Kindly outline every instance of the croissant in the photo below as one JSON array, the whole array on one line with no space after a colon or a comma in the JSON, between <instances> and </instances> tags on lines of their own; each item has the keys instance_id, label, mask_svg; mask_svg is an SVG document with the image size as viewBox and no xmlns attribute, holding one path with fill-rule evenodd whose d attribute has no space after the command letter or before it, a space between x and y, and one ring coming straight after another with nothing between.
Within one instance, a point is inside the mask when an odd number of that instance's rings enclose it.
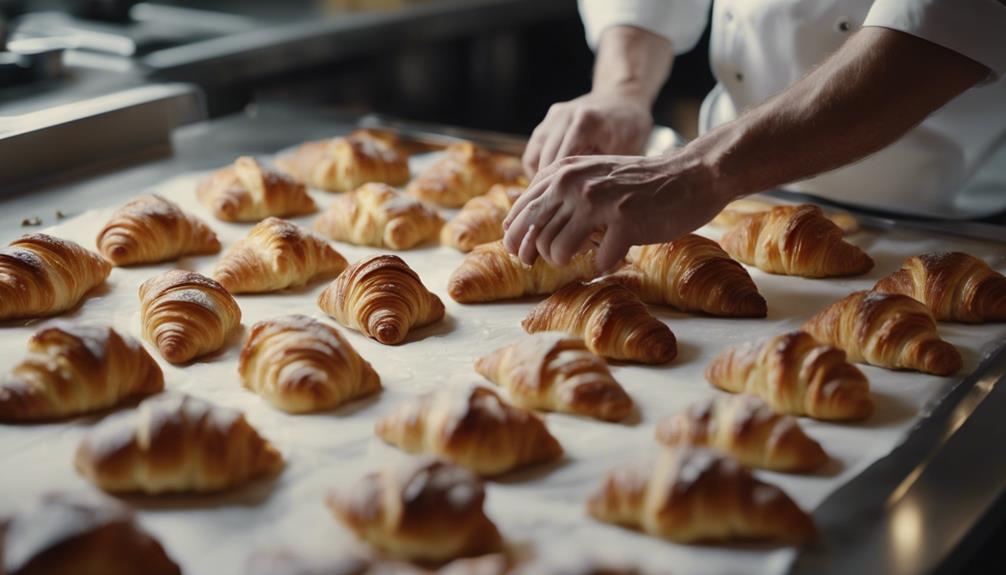
<instances>
[{"instance_id":1,"label":"croissant","mask_svg":"<svg viewBox=\"0 0 1006 575\"><path fill-rule=\"evenodd\" d=\"M745 218L722 236L720 243L733 258L770 273L814 278L858 275L869 271L873 266L873 260L859 248L843 240L841 229L824 216L820 208L813 205L777 206L766 212L756 213Z\"/></svg>"},{"instance_id":2,"label":"croissant","mask_svg":"<svg viewBox=\"0 0 1006 575\"><path fill-rule=\"evenodd\" d=\"M767 305L747 271L715 242L692 233L669 243L637 246L630 249L627 259L629 263L610 277L629 288L645 302L671 306L683 311L696 312L728 317L766 317Z\"/></svg>"},{"instance_id":3,"label":"croissant","mask_svg":"<svg viewBox=\"0 0 1006 575\"><path fill-rule=\"evenodd\" d=\"M276 407L288 412L297 413L331 409L352 399L375 393L381 389L380 378L369 363L360 356L336 329L303 315L290 315L254 324L241 352L238 369L245 387L261 395Z\"/></svg>"},{"instance_id":4,"label":"croissant","mask_svg":"<svg viewBox=\"0 0 1006 575\"><path fill-rule=\"evenodd\" d=\"M347 136L305 143L289 154L282 155L276 160L280 168L310 186L334 192L346 192L371 182L385 183L394 186L406 185L410 175L407 155L395 135L373 130L362 129L353 132Z\"/></svg>"},{"instance_id":5,"label":"croissant","mask_svg":"<svg viewBox=\"0 0 1006 575\"><path fill-rule=\"evenodd\" d=\"M464 394L443 390L422 396L416 400L397 407L377 422L374 432L383 440L409 453L428 453L451 461L482 476L494 476L542 462L558 459L564 452L557 440L550 434L543 421L529 411L507 404L490 388L477 387Z\"/></svg>"},{"instance_id":6,"label":"croissant","mask_svg":"<svg viewBox=\"0 0 1006 575\"><path fill-rule=\"evenodd\" d=\"M0 250L0 321L15 318L40 317L55 315L74 307L81 301L86 293L104 282L111 272L111 265L100 256L71 241L57 238L45 234L38 233L26 235Z\"/></svg>"},{"instance_id":7,"label":"croissant","mask_svg":"<svg viewBox=\"0 0 1006 575\"><path fill-rule=\"evenodd\" d=\"M360 538L387 555L406 560L432 562L444 562L457 557L470 556L497 551L502 547L502 537L483 509L485 490L481 480L466 470L447 463L424 458L408 464L367 474L350 489L331 492L325 501L336 518Z\"/></svg>"},{"instance_id":8,"label":"croissant","mask_svg":"<svg viewBox=\"0 0 1006 575\"><path fill-rule=\"evenodd\" d=\"M460 142L447 147L442 158L428 168L409 183L406 189L408 193L425 202L449 208L458 208L474 197L486 194L493 185L500 183L508 184L522 182L523 172L518 159L510 157L496 155L469 142Z\"/></svg>"},{"instance_id":9,"label":"croissant","mask_svg":"<svg viewBox=\"0 0 1006 575\"><path fill-rule=\"evenodd\" d=\"M99 488L114 493L212 492L232 488L258 478L278 473L284 464L281 454L251 426L240 412L185 395L162 395L143 401L136 410L115 415L102 421L85 436L76 453L75 466L80 473Z\"/></svg>"},{"instance_id":10,"label":"croissant","mask_svg":"<svg viewBox=\"0 0 1006 575\"><path fill-rule=\"evenodd\" d=\"M611 281L569 284L538 304L522 322L523 327L529 334L544 331L563 331L574 336L583 338L589 351L606 358L652 364L667 363L677 355L676 337L665 324L650 314L639 298L626 288Z\"/></svg>"},{"instance_id":11,"label":"croissant","mask_svg":"<svg viewBox=\"0 0 1006 575\"><path fill-rule=\"evenodd\" d=\"M460 266L453 272L448 281L448 293L452 299L461 303L477 303L517 298L528 295L549 294L570 283L594 278L597 274L594 250L588 250L577 255L567 265L556 267L539 258L530 267L506 250L500 240L478 246L466 256Z\"/></svg>"},{"instance_id":12,"label":"croissant","mask_svg":"<svg viewBox=\"0 0 1006 575\"><path fill-rule=\"evenodd\" d=\"M829 458L819 443L806 435L795 418L775 413L770 406L756 397L744 394L720 396L715 399L695 404L684 411L661 421L657 426L656 437L659 442L668 446L691 445L710 448L730 455L746 466L784 472L806 472L821 467Z\"/></svg>"},{"instance_id":13,"label":"croissant","mask_svg":"<svg viewBox=\"0 0 1006 575\"><path fill-rule=\"evenodd\" d=\"M408 249L434 238L444 222L435 210L385 184L371 183L336 198L332 205L314 222L314 230L331 239L356 244L401 250Z\"/></svg>"},{"instance_id":14,"label":"croissant","mask_svg":"<svg viewBox=\"0 0 1006 575\"><path fill-rule=\"evenodd\" d=\"M808 333L795 331L752 343L746 343L728 349L713 360L706 368L705 377L714 386L733 393L748 393L763 399L778 413L807 416L822 420L854 420L866 418L872 413L873 404L867 379L855 366L847 362L845 353L839 349L818 343Z\"/></svg>"},{"instance_id":15,"label":"croissant","mask_svg":"<svg viewBox=\"0 0 1006 575\"><path fill-rule=\"evenodd\" d=\"M402 343L410 330L437 322L444 317L444 305L438 297L427 290L416 273L402 259L392 255L382 255L362 260L351 266L330 284L319 296L318 303L321 309L345 327L356 330L386 345Z\"/></svg>"},{"instance_id":16,"label":"croissant","mask_svg":"<svg viewBox=\"0 0 1006 575\"><path fill-rule=\"evenodd\" d=\"M994 270L982 260L966 253L956 252L942 252L925 254L908 258L900 270L880 280L873 289L882 293L904 294L921 302L931 311L937 320L949 320L970 323L997 322L1006 321L1006 277Z\"/></svg>"},{"instance_id":17,"label":"croissant","mask_svg":"<svg viewBox=\"0 0 1006 575\"><path fill-rule=\"evenodd\" d=\"M230 293L262 293L303 286L316 278L336 275L345 269L349 263L326 240L293 223L269 216L252 228L247 236L231 246L212 273L212 277Z\"/></svg>"},{"instance_id":18,"label":"croissant","mask_svg":"<svg viewBox=\"0 0 1006 575\"><path fill-rule=\"evenodd\" d=\"M477 196L467 201L458 214L443 227L440 233L441 243L455 248L463 252L469 252L476 246L503 238L503 223L508 212L525 188L519 185L495 184L485 196Z\"/></svg>"},{"instance_id":19,"label":"croissant","mask_svg":"<svg viewBox=\"0 0 1006 575\"><path fill-rule=\"evenodd\" d=\"M895 369L908 369L945 376L955 373L962 367L962 358L954 345L940 339L932 313L921 303L907 296L866 291L858 291L834 303L808 320L802 328L818 341L837 347L845 351L851 361Z\"/></svg>"},{"instance_id":20,"label":"croissant","mask_svg":"<svg viewBox=\"0 0 1006 575\"><path fill-rule=\"evenodd\" d=\"M313 213L318 209L304 186L293 180L284 173L264 167L256 159L245 156L237 159L233 165L220 169L202 182L197 189L197 197L218 219L231 222L257 222L269 216L286 217Z\"/></svg>"},{"instance_id":21,"label":"croissant","mask_svg":"<svg viewBox=\"0 0 1006 575\"><path fill-rule=\"evenodd\" d=\"M147 195L133 199L115 211L98 235L97 246L102 255L117 266L145 263L154 263L171 260L187 255L196 255L217 253L221 246L216 234L200 219L184 211L175 204L157 195Z\"/></svg>"},{"instance_id":22,"label":"croissant","mask_svg":"<svg viewBox=\"0 0 1006 575\"><path fill-rule=\"evenodd\" d=\"M600 488L588 500L588 512L598 520L640 529L652 535L680 543L692 543L760 539L802 543L814 537L816 531L812 519L780 489L757 479L736 461L705 449L688 446L664 449L655 460L613 470L605 477Z\"/></svg>"},{"instance_id":23,"label":"croissant","mask_svg":"<svg viewBox=\"0 0 1006 575\"><path fill-rule=\"evenodd\" d=\"M609 421L617 421L625 418L633 410L633 402L623 388L612 376L604 360L592 354L582 340L554 332L544 332L525 338L518 343L504 347L476 361L475 368L478 373L507 390L512 403L523 408L572 413Z\"/></svg>"},{"instance_id":24,"label":"croissant","mask_svg":"<svg viewBox=\"0 0 1006 575\"><path fill-rule=\"evenodd\" d=\"M724 229L731 229L752 214L766 212L778 204L748 197L735 200L727 205L709 224L714 227ZM852 234L859 230L859 222L851 213L839 210L830 210L824 215L841 229L844 235Z\"/></svg>"},{"instance_id":25,"label":"croissant","mask_svg":"<svg viewBox=\"0 0 1006 575\"><path fill-rule=\"evenodd\" d=\"M217 350L222 347L228 334L240 323L241 311L233 297L218 282L197 273L180 270L170 270L143 282L138 290L141 303L141 323L146 338L157 347L162 356L171 363L182 363Z\"/></svg>"}]
</instances>

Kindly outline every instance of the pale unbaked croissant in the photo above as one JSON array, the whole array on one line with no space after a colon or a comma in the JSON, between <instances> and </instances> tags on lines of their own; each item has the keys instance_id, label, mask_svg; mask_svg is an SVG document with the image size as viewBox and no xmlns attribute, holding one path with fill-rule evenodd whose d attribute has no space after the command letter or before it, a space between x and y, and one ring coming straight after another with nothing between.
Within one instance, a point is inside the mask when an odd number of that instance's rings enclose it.
<instances>
[{"instance_id":1,"label":"pale unbaked croissant","mask_svg":"<svg viewBox=\"0 0 1006 575\"><path fill-rule=\"evenodd\" d=\"M550 434L543 421L531 412L505 403L493 390L483 387L476 387L465 393L445 389L428 394L394 409L377 422L374 432L383 440L409 453L428 453L451 461L483 476L492 476L535 464L557 459L564 453L557 440Z\"/></svg>"},{"instance_id":2,"label":"pale unbaked croissant","mask_svg":"<svg viewBox=\"0 0 1006 575\"><path fill-rule=\"evenodd\" d=\"M880 293L871 291L858 291L832 304L808 320L802 328L817 340L844 350L851 361L895 369L907 369L940 375L949 375L957 372L962 366L962 358L954 346L940 338L933 315L925 305L905 295Z\"/></svg>"},{"instance_id":3,"label":"pale unbaked croissant","mask_svg":"<svg viewBox=\"0 0 1006 575\"><path fill-rule=\"evenodd\" d=\"M461 303L488 302L516 298L528 295L549 294L570 283L594 278L598 273L595 263L595 254L592 248L577 255L566 265L557 268L539 257L531 267L520 261L518 257L508 252L500 240L489 243L480 245L466 255L460 266L453 272L448 281L448 292L451 298Z\"/></svg>"},{"instance_id":4,"label":"pale unbaked croissant","mask_svg":"<svg viewBox=\"0 0 1006 575\"><path fill-rule=\"evenodd\" d=\"M610 421L617 421L626 417L633 410L633 402L623 388L612 376L604 360L590 352L581 339L554 332L544 332L527 337L515 344L503 347L476 361L475 368L478 373L507 390L511 402L523 408L573 413Z\"/></svg>"},{"instance_id":5,"label":"pale unbaked croissant","mask_svg":"<svg viewBox=\"0 0 1006 575\"><path fill-rule=\"evenodd\" d=\"M276 407L292 413L299 413L330 409L350 400L377 392L381 389L380 378L369 363L360 356L335 328L303 315L291 315L255 323L240 355L238 370L245 387L261 395Z\"/></svg>"},{"instance_id":6,"label":"pale unbaked croissant","mask_svg":"<svg viewBox=\"0 0 1006 575\"><path fill-rule=\"evenodd\" d=\"M186 255L216 254L220 249L220 243L215 233L200 219L184 211L174 203L156 195L147 195L133 199L115 211L98 235L96 242L99 250L105 258L119 266L143 263L155 263L174 259Z\"/></svg>"},{"instance_id":7,"label":"pale unbaked croissant","mask_svg":"<svg viewBox=\"0 0 1006 575\"><path fill-rule=\"evenodd\" d=\"M499 550L504 542L496 527L483 510L485 491L482 481L465 469L447 463L426 458L421 458L407 464L367 474L350 488L331 492L325 500L336 518L361 539L385 554L398 559L426 562L444 562L459 557L478 555Z\"/></svg>"},{"instance_id":8,"label":"pale unbaked croissant","mask_svg":"<svg viewBox=\"0 0 1006 575\"><path fill-rule=\"evenodd\" d=\"M231 293L262 293L303 286L317 278L334 276L343 271L349 262L323 238L293 223L269 216L252 228L247 236L230 247L213 271L212 277Z\"/></svg>"},{"instance_id":9,"label":"pale unbaked croissant","mask_svg":"<svg viewBox=\"0 0 1006 575\"><path fill-rule=\"evenodd\" d=\"M197 189L197 197L219 220L235 222L257 222L269 216L286 217L308 214L316 211L317 206L308 194L305 186L293 180L283 173L263 166L256 159L249 157L240 157L231 165L219 170L201 182Z\"/></svg>"},{"instance_id":10,"label":"pale unbaked croissant","mask_svg":"<svg viewBox=\"0 0 1006 575\"><path fill-rule=\"evenodd\" d=\"M458 208L473 197L484 195L496 183L516 183L523 180L523 172L518 159L510 157L496 155L469 142L460 142L447 147L443 157L411 181L406 188L407 192L425 202L452 208Z\"/></svg>"},{"instance_id":11,"label":"pale unbaked croissant","mask_svg":"<svg viewBox=\"0 0 1006 575\"><path fill-rule=\"evenodd\" d=\"M27 356L8 373L0 376L0 421L33 421L53 419L95 411L116 405L127 399L159 393L163 388L163 375L161 369L140 343L131 337L121 335L109 327L80 325L60 322L39 330L29 339Z\"/></svg>"},{"instance_id":12,"label":"pale unbaked croissant","mask_svg":"<svg viewBox=\"0 0 1006 575\"><path fill-rule=\"evenodd\" d=\"M769 405L752 395L739 394L730 396L724 396L694 404L684 411L663 420L657 426L656 439L667 446L683 444L709 448L729 454L746 466L785 472L806 472L818 468L829 459L819 443L806 435L794 417L775 413Z\"/></svg>"},{"instance_id":13,"label":"pale unbaked croissant","mask_svg":"<svg viewBox=\"0 0 1006 575\"><path fill-rule=\"evenodd\" d=\"M814 537L816 531L812 519L779 488L758 480L735 460L705 449L688 446L663 449L655 460L614 469L605 477L600 488L588 499L588 513L602 521L640 529L646 533L680 543L701 543L740 540L777 540L796 543L802 543Z\"/></svg>"},{"instance_id":14,"label":"pale unbaked croissant","mask_svg":"<svg viewBox=\"0 0 1006 575\"><path fill-rule=\"evenodd\" d=\"M444 221L438 213L415 199L385 184L371 183L340 196L315 221L313 229L331 239L354 244L405 250L435 238Z\"/></svg>"},{"instance_id":15,"label":"pale unbaked croissant","mask_svg":"<svg viewBox=\"0 0 1006 575\"><path fill-rule=\"evenodd\" d=\"M318 297L319 307L343 326L356 330L384 344L390 345L402 343L411 329L435 323L444 317L444 305L438 297L427 290L416 273L400 257L389 255L382 255L361 260L350 267L331 283Z\"/></svg>"},{"instance_id":16,"label":"pale unbaked croissant","mask_svg":"<svg viewBox=\"0 0 1006 575\"><path fill-rule=\"evenodd\" d=\"M869 271L873 266L873 260L858 247L843 240L841 229L824 216L820 208L813 205L777 206L766 212L756 213L747 217L722 236L720 243L729 255L742 262L770 273L814 278L857 275Z\"/></svg>"},{"instance_id":17,"label":"pale unbaked croissant","mask_svg":"<svg viewBox=\"0 0 1006 575\"><path fill-rule=\"evenodd\" d=\"M143 282L138 290L141 303L141 324L146 338L155 345L166 360L173 363L183 363L221 348L230 332L240 324L241 311L233 297L218 282L197 273L180 270L170 270Z\"/></svg>"},{"instance_id":18,"label":"pale unbaked croissant","mask_svg":"<svg viewBox=\"0 0 1006 575\"><path fill-rule=\"evenodd\" d=\"M135 410L105 419L87 434L76 451L75 466L80 473L101 489L115 493L213 492L235 487L258 478L278 473L284 466L282 455L250 425L239 411L219 406L190 396L163 394L143 401Z\"/></svg>"},{"instance_id":19,"label":"pale unbaked croissant","mask_svg":"<svg viewBox=\"0 0 1006 575\"><path fill-rule=\"evenodd\" d=\"M560 331L583 338L588 348L595 354L612 359L654 364L665 363L674 359L677 353L676 339L668 326L650 314L638 297L626 288L612 281L569 284L538 304L521 323L527 333L546 331Z\"/></svg>"},{"instance_id":20,"label":"pale unbaked croissant","mask_svg":"<svg viewBox=\"0 0 1006 575\"><path fill-rule=\"evenodd\" d=\"M644 302L671 306L683 311L697 312L726 317L766 317L767 305L747 271L727 254L716 242L694 234L689 234L672 242L632 247L627 256L628 264L610 276L637 294Z\"/></svg>"},{"instance_id":21,"label":"pale unbaked croissant","mask_svg":"<svg viewBox=\"0 0 1006 575\"><path fill-rule=\"evenodd\" d=\"M467 201L458 214L443 227L440 233L440 240L442 244L454 247L463 252L471 251L475 246L501 239L503 235L503 223L508 212L525 188L519 185L496 184L483 196L477 196Z\"/></svg>"},{"instance_id":22,"label":"pale unbaked croissant","mask_svg":"<svg viewBox=\"0 0 1006 575\"><path fill-rule=\"evenodd\" d=\"M397 186L404 185L409 179L408 155L393 134L373 130L361 129L343 137L304 143L291 153L282 155L276 160L279 167L310 186L334 192L344 192L353 190L366 183L377 182Z\"/></svg>"},{"instance_id":23,"label":"pale unbaked croissant","mask_svg":"<svg viewBox=\"0 0 1006 575\"><path fill-rule=\"evenodd\" d=\"M0 320L19 318L51 316L75 307L88 291L103 283L113 268L105 259L73 242L44 234L38 233L26 235L0 250Z\"/></svg>"},{"instance_id":24,"label":"pale unbaked croissant","mask_svg":"<svg viewBox=\"0 0 1006 575\"><path fill-rule=\"evenodd\" d=\"M937 320L949 320L970 323L997 322L1006 321L1006 277L994 270L982 260L969 254L958 252L936 252L908 258L900 270L880 280L873 289L878 292L902 294L914 298L928 307Z\"/></svg>"},{"instance_id":25,"label":"pale unbaked croissant","mask_svg":"<svg viewBox=\"0 0 1006 575\"><path fill-rule=\"evenodd\" d=\"M714 359L707 367L705 373L706 378L713 386L735 393L747 393L760 397L779 413L807 416L823 420L853 420L865 418L872 413L873 404L867 379L855 366L846 361L846 354L840 349L819 343L806 332L795 331L729 348Z\"/></svg>"}]
</instances>

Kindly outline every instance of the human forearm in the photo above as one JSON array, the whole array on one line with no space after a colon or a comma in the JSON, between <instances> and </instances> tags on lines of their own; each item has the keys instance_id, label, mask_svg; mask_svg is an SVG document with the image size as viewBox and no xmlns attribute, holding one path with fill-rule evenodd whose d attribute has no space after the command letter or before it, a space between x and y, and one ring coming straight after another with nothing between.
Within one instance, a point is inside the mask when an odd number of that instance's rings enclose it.
<instances>
[{"instance_id":1,"label":"human forearm","mask_svg":"<svg viewBox=\"0 0 1006 575\"><path fill-rule=\"evenodd\" d=\"M614 26L604 31L599 44L595 62L592 92L604 94L616 94L636 99L648 107L652 105L670 72L673 59L673 51L670 41L659 35L631 26Z\"/></svg>"}]
</instances>

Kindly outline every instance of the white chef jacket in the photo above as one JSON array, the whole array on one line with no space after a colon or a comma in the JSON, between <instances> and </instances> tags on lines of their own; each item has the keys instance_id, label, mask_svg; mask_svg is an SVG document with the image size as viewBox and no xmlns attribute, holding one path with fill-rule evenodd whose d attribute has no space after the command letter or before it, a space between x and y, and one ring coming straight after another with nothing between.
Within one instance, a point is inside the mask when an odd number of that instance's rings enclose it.
<instances>
[{"instance_id":1,"label":"white chef jacket","mask_svg":"<svg viewBox=\"0 0 1006 575\"><path fill-rule=\"evenodd\" d=\"M594 47L605 27L628 24L668 37L676 54L693 49L706 26L713 2L710 62L718 83L702 105L699 130L705 132L785 89L842 45L849 35L862 26L878 26L902 31L957 51L991 69L990 76L937 111L895 143L861 161L786 187L837 201L905 213L951 217L972 217L1006 210L1006 3L994 0L715 0L579 0L588 41Z\"/></svg>"}]
</instances>

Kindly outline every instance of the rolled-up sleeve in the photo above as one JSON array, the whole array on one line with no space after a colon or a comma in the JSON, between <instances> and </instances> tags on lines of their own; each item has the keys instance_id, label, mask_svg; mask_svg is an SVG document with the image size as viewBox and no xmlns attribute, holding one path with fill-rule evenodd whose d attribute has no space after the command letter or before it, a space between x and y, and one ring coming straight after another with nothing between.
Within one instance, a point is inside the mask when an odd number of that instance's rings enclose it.
<instances>
[{"instance_id":1,"label":"rolled-up sleeve","mask_svg":"<svg viewBox=\"0 0 1006 575\"><path fill-rule=\"evenodd\" d=\"M588 44L594 50L603 31L611 26L626 25L640 28L670 39L675 55L690 51L698 42L707 24L711 0L579 0L579 7L586 33Z\"/></svg>"},{"instance_id":2,"label":"rolled-up sleeve","mask_svg":"<svg viewBox=\"0 0 1006 575\"><path fill-rule=\"evenodd\" d=\"M996 79L1006 73L1006 4L1001 0L875 0L868 14L863 26L877 26L901 31L951 49L989 68Z\"/></svg>"}]
</instances>

